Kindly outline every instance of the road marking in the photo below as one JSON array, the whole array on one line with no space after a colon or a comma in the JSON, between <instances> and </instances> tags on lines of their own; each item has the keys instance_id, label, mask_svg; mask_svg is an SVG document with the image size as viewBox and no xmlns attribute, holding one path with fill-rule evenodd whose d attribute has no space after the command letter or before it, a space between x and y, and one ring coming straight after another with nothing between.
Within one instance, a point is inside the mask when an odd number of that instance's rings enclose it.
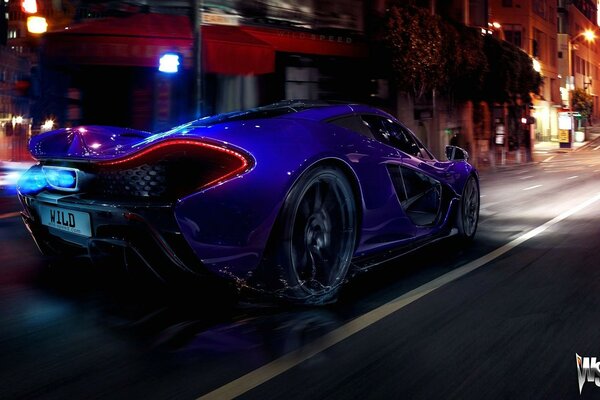
<instances>
[{"instance_id":1,"label":"road marking","mask_svg":"<svg viewBox=\"0 0 600 400\"><path fill-rule=\"evenodd\" d=\"M541 183L540 185L536 185L522 189L524 191L526 191L534 189L542 186Z\"/></svg>"},{"instance_id":2,"label":"road marking","mask_svg":"<svg viewBox=\"0 0 600 400\"><path fill-rule=\"evenodd\" d=\"M597 146L592 150L596 150L600 149L600 145L598 146Z\"/></svg>"},{"instance_id":3,"label":"road marking","mask_svg":"<svg viewBox=\"0 0 600 400\"><path fill-rule=\"evenodd\" d=\"M446 285L500 257L524 242L537 236L546 230L574 214L600 200L600 192L584 202L560 214L554 218L526 233L516 238L499 248L477 259L416 288L377 308L343 325L313 342L268 363L200 397L199 400L220 399L231 399L242 395L262 384L289 370L316 355L370 326L441 287Z\"/></svg>"},{"instance_id":4,"label":"road marking","mask_svg":"<svg viewBox=\"0 0 600 400\"><path fill-rule=\"evenodd\" d=\"M574 179L579 177L577 176L570 176L572 177L568 177L567 180L569 180Z\"/></svg>"},{"instance_id":5,"label":"road marking","mask_svg":"<svg viewBox=\"0 0 600 400\"><path fill-rule=\"evenodd\" d=\"M18 212L12 212L10 213L0 214L0 219L5 219L15 217L20 215L22 213Z\"/></svg>"},{"instance_id":6,"label":"road marking","mask_svg":"<svg viewBox=\"0 0 600 400\"><path fill-rule=\"evenodd\" d=\"M555 158L557 156L553 155L555 156L552 156L548 158L543 160L542 162L548 162Z\"/></svg>"},{"instance_id":7,"label":"road marking","mask_svg":"<svg viewBox=\"0 0 600 400\"><path fill-rule=\"evenodd\" d=\"M523 180L529 179L535 177L533 176L525 176L518 179Z\"/></svg>"}]
</instances>

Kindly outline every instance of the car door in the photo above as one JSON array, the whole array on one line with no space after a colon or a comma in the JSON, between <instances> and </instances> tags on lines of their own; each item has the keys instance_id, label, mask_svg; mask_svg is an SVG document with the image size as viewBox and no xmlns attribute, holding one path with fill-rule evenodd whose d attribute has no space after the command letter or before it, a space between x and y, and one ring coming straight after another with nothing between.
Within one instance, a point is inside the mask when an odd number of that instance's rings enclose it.
<instances>
[{"instance_id":1,"label":"car door","mask_svg":"<svg viewBox=\"0 0 600 400\"><path fill-rule=\"evenodd\" d=\"M434 232L443 221L446 209L444 202L442 178L445 171L436 167L436 161L429 151L422 145L406 127L391 119L375 115L362 115L361 117L371 129L376 139L397 149L404 155L395 163L388 164L388 171L393 182L395 190L403 211L414 225L416 236L423 236Z\"/></svg>"}]
</instances>

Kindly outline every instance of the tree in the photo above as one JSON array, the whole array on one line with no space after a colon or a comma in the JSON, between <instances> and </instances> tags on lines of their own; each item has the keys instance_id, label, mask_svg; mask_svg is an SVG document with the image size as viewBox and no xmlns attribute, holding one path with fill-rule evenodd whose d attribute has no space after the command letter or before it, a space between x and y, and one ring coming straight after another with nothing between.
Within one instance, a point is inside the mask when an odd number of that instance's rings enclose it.
<instances>
[{"instance_id":1,"label":"tree","mask_svg":"<svg viewBox=\"0 0 600 400\"><path fill-rule=\"evenodd\" d=\"M440 81L440 92L452 100L465 101L477 98L481 92L484 77L488 69L487 61L483 48L483 37L477 29L442 21L441 28L443 38L442 53L444 61L444 80Z\"/></svg>"},{"instance_id":2,"label":"tree","mask_svg":"<svg viewBox=\"0 0 600 400\"><path fill-rule=\"evenodd\" d=\"M409 4L396 4L390 8L385 21L384 41L390 51L394 76L399 89L410 93L417 99L435 89L450 99L454 98L460 101L475 100L483 100L493 103L515 103L527 104L531 102L531 93L538 93L542 81L540 74L534 70L531 58L522 50L511 44L462 25L451 23L443 20L438 16L430 14L429 10Z\"/></svg>"},{"instance_id":3,"label":"tree","mask_svg":"<svg viewBox=\"0 0 600 400\"><path fill-rule=\"evenodd\" d=\"M582 88L578 88L572 91L572 99L573 109L581 114L581 116L587 120L592 113L593 109L593 97L589 94Z\"/></svg>"},{"instance_id":4,"label":"tree","mask_svg":"<svg viewBox=\"0 0 600 400\"><path fill-rule=\"evenodd\" d=\"M484 50L489 68L488 72L485 77L483 95L483 99L491 103L495 102L499 103L510 102L515 103L518 98L523 104L527 104L531 102L531 93L538 93L542 82L541 75L534 70L532 59L523 51L517 47L507 42L497 39L489 35L485 36Z\"/></svg>"},{"instance_id":5,"label":"tree","mask_svg":"<svg viewBox=\"0 0 600 400\"><path fill-rule=\"evenodd\" d=\"M392 6L389 11L388 17L386 21L385 40L391 52L392 64L395 79L400 89L412 93L416 99L438 87L445 77L442 49L442 36L439 17L431 14L425 9L412 6Z\"/></svg>"}]
</instances>

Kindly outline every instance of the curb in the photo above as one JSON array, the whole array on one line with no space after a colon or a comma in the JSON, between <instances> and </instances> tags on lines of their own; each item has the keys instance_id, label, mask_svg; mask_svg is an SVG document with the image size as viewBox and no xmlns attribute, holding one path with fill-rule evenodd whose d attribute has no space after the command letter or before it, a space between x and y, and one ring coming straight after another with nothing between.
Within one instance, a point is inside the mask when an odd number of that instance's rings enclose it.
<instances>
[{"instance_id":1,"label":"curb","mask_svg":"<svg viewBox=\"0 0 600 400\"><path fill-rule=\"evenodd\" d=\"M591 147L594 145L600 145L600 136L597 137L589 141L585 144L576 149L572 150L576 152L586 148Z\"/></svg>"}]
</instances>

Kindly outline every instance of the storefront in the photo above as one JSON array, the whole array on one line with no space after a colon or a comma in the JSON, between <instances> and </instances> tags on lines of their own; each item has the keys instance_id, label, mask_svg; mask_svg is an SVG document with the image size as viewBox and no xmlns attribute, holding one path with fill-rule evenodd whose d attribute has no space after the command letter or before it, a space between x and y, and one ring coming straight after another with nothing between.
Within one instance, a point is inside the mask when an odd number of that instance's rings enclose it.
<instances>
[{"instance_id":1,"label":"storefront","mask_svg":"<svg viewBox=\"0 0 600 400\"><path fill-rule=\"evenodd\" d=\"M154 130L193 118L193 36L189 18L184 15L134 14L125 18L109 18L78 24L59 32L52 32L46 35L42 51L43 73L43 93L53 99L45 102L44 113L57 116L61 125L92 124L107 124ZM367 85L360 78L366 79L366 47L360 42L360 35L320 33L306 29L284 29L277 27L249 26L203 25L201 29L202 45L203 101L203 115L252 107L283 99L291 98L357 100L366 98ZM180 68L177 73L167 74L158 71L159 58L168 52L180 57Z\"/></svg>"}]
</instances>

